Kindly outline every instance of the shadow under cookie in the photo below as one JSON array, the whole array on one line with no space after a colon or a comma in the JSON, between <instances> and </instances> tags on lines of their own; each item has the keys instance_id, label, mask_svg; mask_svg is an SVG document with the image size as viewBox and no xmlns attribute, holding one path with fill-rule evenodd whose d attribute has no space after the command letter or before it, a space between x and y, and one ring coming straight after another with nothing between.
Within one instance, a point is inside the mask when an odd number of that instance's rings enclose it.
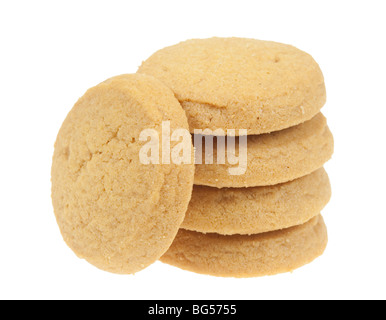
<instances>
[{"instance_id":1,"label":"shadow under cookie","mask_svg":"<svg viewBox=\"0 0 386 320\"><path fill-rule=\"evenodd\" d=\"M161 257L161 261L185 270L197 273L223 277L231 277L242 278L263 276L289 272L311 262L324 253L328 241L327 230L323 218L319 215L303 225L281 230L254 235L241 235L227 236L215 234L205 234L181 229L168 251Z\"/></svg>"}]
</instances>

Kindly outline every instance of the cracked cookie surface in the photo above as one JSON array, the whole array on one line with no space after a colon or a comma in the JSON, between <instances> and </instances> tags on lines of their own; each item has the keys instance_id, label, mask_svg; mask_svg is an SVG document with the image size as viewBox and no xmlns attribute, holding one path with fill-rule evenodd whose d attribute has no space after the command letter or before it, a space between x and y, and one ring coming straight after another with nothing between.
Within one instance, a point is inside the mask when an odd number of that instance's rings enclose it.
<instances>
[{"instance_id":1,"label":"cracked cookie surface","mask_svg":"<svg viewBox=\"0 0 386 320\"><path fill-rule=\"evenodd\" d=\"M80 257L101 269L115 273L128 274L140 271L158 259L170 246L184 218L187 206L190 199L194 176L194 164L155 164L145 165L140 163L139 151L146 142L139 141L140 132L145 129L154 129L161 137L162 121L170 121L171 130L183 128L188 130L188 123L183 110L170 89L154 78L149 76L136 74L114 77L90 89L78 101L68 115L59 132L55 146L52 169L52 200L57 221L64 239L71 249ZM170 142L172 147L178 142Z\"/></svg>"}]
</instances>

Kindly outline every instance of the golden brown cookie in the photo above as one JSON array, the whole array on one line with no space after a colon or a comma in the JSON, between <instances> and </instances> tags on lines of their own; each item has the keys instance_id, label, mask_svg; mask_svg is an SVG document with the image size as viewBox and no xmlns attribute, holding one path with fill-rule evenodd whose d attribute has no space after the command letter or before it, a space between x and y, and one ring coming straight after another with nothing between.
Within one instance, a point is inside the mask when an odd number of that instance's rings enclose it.
<instances>
[{"instance_id":1,"label":"golden brown cookie","mask_svg":"<svg viewBox=\"0 0 386 320\"><path fill-rule=\"evenodd\" d=\"M308 174L322 167L332 156L334 145L333 137L327 125L325 117L320 113L305 123L284 130L262 135L248 136L247 145L247 167L245 173L241 175L230 175L229 169L238 165L232 165L227 161L223 164L216 164L217 154L216 138L214 139L213 158L215 163L211 164L205 164L205 143L203 138L203 143L202 154L203 164L196 164L195 184L215 187L219 188L228 187L234 187L234 188L272 185L290 181ZM236 151L239 150L238 140L236 140Z\"/></svg>"},{"instance_id":2,"label":"golden brown cookie","mask_svg":"<svg viewBox=\"0 0 386 320\"><path fill-rule=\"evenodd\" d=\"M331 188L327 172L322 168L310 174L287 183L271 186L244 188L228 188L220 189L203 186L194 186L192 198L189 204L185 219L181 227L188 230L206 233L216 233L225 235L242 234L255 234L282 229L302 224L317 216L328 202L331 196Z\"/></svg>"},{"instance_id":3,"label":"golden brown cookie","mask_svg":"<svg viewBox=\"0 0 386 320\"><path fill-rule=\"evenodd\" d=\"M171 90L159 81L149 76L136 74L116 77L108 80L87 91L85 95L78 101L63 123L56 141L52 169L52 197L56 218L64 239L75 253L97 267L110 272L126 274L134 273L146 267L158 259L170 246L183 220L191 195L194 176L194 168L192 164L174 165L142 164L139 159L139 151L146 142L139 141L141 131L150 127L160 135L162 121L170 121L171 129L183 128L188 130L188 123L184 112ZM172 142L171 148L178 142Z\"/></svg>"},{"instance_id":4,"label":"golden brown cookie","mask_svg":"<svg viewBox=\"0 0 386 320\"><path fill-rule=\"evenodd\" d=\"M254 235L239 235L227 236L215 234L205 234L181 229L169 250L162 256L161 261L188 271L222 277L253 277L271 275L292 271L312 261L323 253L327 244L327 231L322 217L319 215L303 225L293 227L286 229Z\"/></svg>"},{"instance_id":5,"label":"golden brown cookie","mask_svg":"<svg viewBox=\"0 0 386 320\"><path fill-rule=\"evenodd\" d=\"M292 46L274 42L240 38L211 38L190 40L162 49L155 53L141 65L138 72L155 76L171 88L186 111L191 132L195 129L247 129L249 134L261 134L284 129L298 124L310 119L319 112L326 100L326 95L323 75L318 65L310 55Z\"/></svg>"}]
</instances>

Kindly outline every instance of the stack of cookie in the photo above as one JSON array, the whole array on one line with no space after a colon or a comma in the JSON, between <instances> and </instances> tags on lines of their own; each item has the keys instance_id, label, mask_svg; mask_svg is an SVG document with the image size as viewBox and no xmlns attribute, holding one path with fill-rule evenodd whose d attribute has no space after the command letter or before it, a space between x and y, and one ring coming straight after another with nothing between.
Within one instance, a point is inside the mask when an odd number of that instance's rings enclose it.
<instances>
[{"instance_id":1,"label":"stack of cookie","mask_svg":"<svg viewBox=\"0 0 386 320\"><path fill-rule=\"evenodd\" d=\"M214 164L196 164L193 193L185 219L175 241L160 261L194 272L220 276L245 277L269 275L290 271L310 262L323 253L327 243L326 227L319 213L330 200L331 190L328 177L322 166L333 154L333 139L324 116L319 112L326 100L324 80L318 65L310 55L291 46L272 42L237 38L213 38L201 40L191 40L158 51L142 64L138 72L158 78L172 90L186 112L191 133L196 129L222 130L226 135L232 128L236 134L247 131L247 164L245 172L236 176L229 173L234 164L216 162L216 155L224 145L214 143ZM235 142L238 151L240 138Z\"/></svg>"},{"instance_id":2,"label":"stack of cookie","mask_svg":"<svg viewBox=\"0 0 386 320\"><path fill-rule=\"evenodd\" d=\"M195 272L220 276L245 277L269 275L293 270L311 261L323 253L327 242L326 228L320 213L329 200L331 192L328 177L322 166L333 154L333 138L320 111L326 100L323 74L311 56L291 46L272 42L234 38L214 38L202 40L191 40L160 50L144 62L136 74L113 77L88 90L78 101L67 116L58 134L52 163L52 200L57 221L65 241L76 254L102 270L123 274L137 273L158 260ZM168 132L183 132L181 142L175 137L167 141L166 155L182 150L184 161L164 161L164 123L168 124ZM194 163L193 154L184 152L193 148L189 132L194 135L196 159L203 158L203 164ZM201 148L196 143L214 140ZM162 138L162 162L158 157Z\"/></svg>"}]
</instances>

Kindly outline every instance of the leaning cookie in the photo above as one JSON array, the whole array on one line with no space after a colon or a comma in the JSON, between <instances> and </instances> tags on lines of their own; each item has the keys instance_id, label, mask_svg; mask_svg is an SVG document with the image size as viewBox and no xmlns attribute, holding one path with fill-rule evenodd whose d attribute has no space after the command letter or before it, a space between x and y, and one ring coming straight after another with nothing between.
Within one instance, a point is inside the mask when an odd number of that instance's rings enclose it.
<instances>
[{"instance_id":1,"label":"leaning cookie","mask_svg":"<svg viewBox=\"0 0 386 320\"><path fill-rule=\"evenodd\" d=\"M195 129L247 129L250 134L261 134L284 129L301 123L310 119L319 112L326 100L326 94L323 75L318 65L310 55L292 46L274 42L240 38L211 38L190 40L162 49L155 53L141 65L138 72L154 76L170 87L186 112L191 132Z\"/></svg>"},{"instance_id":2,"label":"leaning cookie","mask_svg":"<svg viewBox=\"0 0 386 320\"><path fill-rule=\"evenodd\" d=\"M322 217L319 215L303 225L281 230L254 235L239 235L227 236L215 234L205 234L181 229L169 250L162 256L161 261L179 268L197 273L225 277L252 277L272 275L291 271L311 262L323 253L327 244L327 231Z\"/></svg>"},{"instance_id":3,"label":"leaning cookie","mask_svg":"<svg viewBox=\"0 0 386 320\"><path fill-rule=\"evenodd\" d=\"M194 176L194 165L190 164L177 165L173 164L142 164L139 155L144 142L139 139L142 130L151 128L153 133L162 135L162 121L169 121L172 130L182 128L188 131L188 123L184 112L171 90L153 77L136 74L116 77L108 80L87 91L85 95L77 102L60 129L55 146L52 169L52 198L56 218L64 240L75 253L100 269L116 273L127 274L134 273L143 269L157 260L170 246L183 220L191 195Z\"/></svg>"},{"instance_id":4,"label":"leaning cookie","mask_svg":"<svg viewBox=\"0 0 386 320\"><path fill-rule=\"evenodd\" d=\"M331 188L327 172L322 168L310 174L287 183L271 186L244 188L228 188L220 189L194 185L192 198L189 204L185 219L181 227L188 230L206 233L216 233L225 235L242 234L255 234L282 229L302 224L317 216L328 202L331 195Z\"/></svg>"},{"instance_id":5,"label":"leaning cookie","mask_svg":"<svg viewBox=\"0 0 386 320\"><path fill-rule=\"evenodd\" d=\"M227 161L223 164L219 164L217 160L219 151L226 151L226 145L222 149L218 149L217 139L215 137L213 151L208 153L213 156L213 164L205 164L205 145L204 138L201 139L202 147L202 164L196 164L195 184L221 188L227 187L232 188L262 186L273 185L293 180L306 175L322 167L331 157L333 153L334 145L333 137L327 125L326 118L320 113L305 123L284 130L262 135L248 136L247 138L246 167L242 174L232 175L230 169L236 167L240 167L240 165L232 165ZM237 153L240 148L238 137L236 142L235 149Z\"/></svg>"}]
</instances>

